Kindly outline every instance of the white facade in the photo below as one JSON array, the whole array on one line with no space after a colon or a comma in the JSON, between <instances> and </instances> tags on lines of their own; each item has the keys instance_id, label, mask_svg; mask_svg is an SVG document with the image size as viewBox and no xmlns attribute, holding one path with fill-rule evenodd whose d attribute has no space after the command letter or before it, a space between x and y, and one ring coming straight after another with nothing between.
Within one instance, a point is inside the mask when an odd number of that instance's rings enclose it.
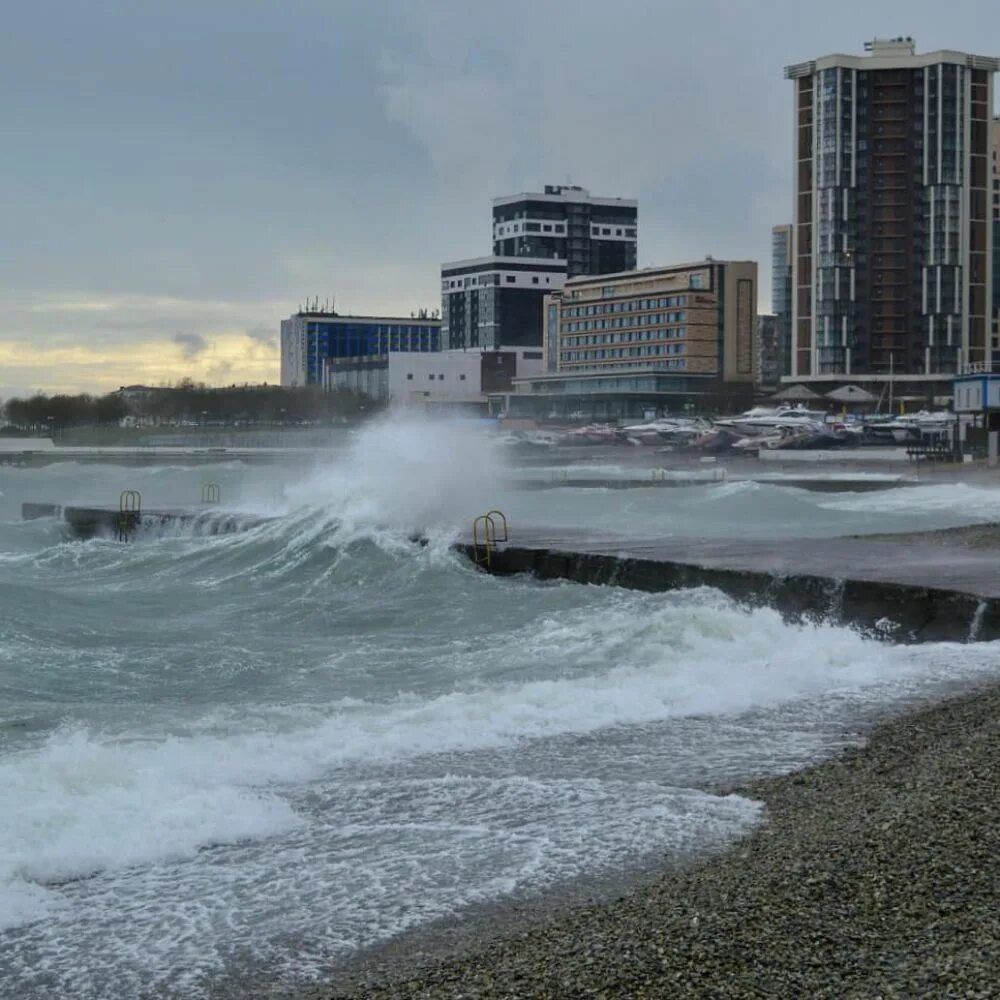
<instances>
[{"instance_id":1,"label":"white facade","mask_svg":"<svg viewBox=\"0 0 1000 1000\"><path fill-rule=\"evenodd\" d=\"M307 346L306 323L303 318L295 316L281 322L280 341L281 365L281 386L286 387L299 387L307 385Z\"/></svg>"},{"instance_id":2,"label":"white facade","mask_svg":"<svg viewBox=\"0 0 1000 1000\"><path fill-rule=\"evenodd\" d=\"M464 351L455 350L428 354L390 354L388 368L388 392L391 403L404 405L421 404L429 401L442 402L478 401L482 398L481 385L481 352L477 350Z\"/></svg>"},{"instance_id":3,"label":"white facade","mask_svg":"<svg viewBox=\"0 0 1000 1000\"><path fill-rule=\"evenodd\" d=\"M985 411L1000 412L1000 376L987 373L959 377L954 380L954 409L956 413L979 413Z\"/></svg>"},{"instance_id":4,"label":"white facade","mask_svg":"<svg viewBox=\"0 0 1000 1000\"><path fill-rule=\"evenodd\" d=\"M395 404L420 405L429 402L486 402L482 382L483 350L451 350L429 355L402 355L390 356L388 380L390 400ZM543 373L544 365L541 348L516 348L502 351L516 354L516 377L537 375Z\"/></svg>"}]
</instances>

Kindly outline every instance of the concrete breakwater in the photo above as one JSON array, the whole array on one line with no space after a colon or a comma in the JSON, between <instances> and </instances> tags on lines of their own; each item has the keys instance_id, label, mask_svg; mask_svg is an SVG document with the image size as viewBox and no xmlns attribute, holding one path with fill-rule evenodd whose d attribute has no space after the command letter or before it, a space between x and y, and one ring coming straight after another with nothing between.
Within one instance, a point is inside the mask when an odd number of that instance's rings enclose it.
<instances>
[{"instance_id":1,"label":"concrete breakwater","mask_svg":"<svg viewBox=\"0 0 1000 1000\"><path fill-rule=\"evenodd\" d=\"M98 537L118 537L124 534L130 539L141 533L161 531L173 528L184 528L201 535L229 534L254 528L272 519L202 506L181 507L146 510L123 510L119 507L105 506L66 506L49 503L27 502L22 504L22 520L34 520L44 518L55 518L63 522L72 537L83 540Z\"/></svg>"},{"instance_id":2,"label":"concrete breakwater","mask_svg":"<svg viewBox=\"0 0 1000 1000\"><path fill-rule=\"evenodd\" d=\"M654 592L705 586L716 588L741 603L773 607L791 618L814 618L855 626L895 642L972 641L1000 639L1000 571L997 560L1000 535L991 525L953 531L809 540L739 541L642 540L586 533L559 536L519 531L517 544L499 542L489 553L469 539L457 542L454 548L488 572L499 575L529 574L541 579L563 579L579 583L615 586ZM202 506L127 513L113 507L63 507L53 504L23 503L23 518L59 517L76 538L122 535L122 516L130 518L125 533L130 540L146 532L182 527L199 534L214 535L252 529L271 519Z\"/></svg>"},{"instance_id":3,"label":"concrete breakwater","mask_svg":"<svg viewBox=\"0 0 1000 1000\"><path fill-rule=\"evenodd\" d=\"M888 536L764 542L674 542L585 537L550 540L528 535L517 544L497 545L486 562L482 547L466 541L457 546L487 571L499 575L529 573L539 578L658 591L705 586L716 588L741 603L770 606L793 618L813 617L859 627L897 642L993 640L1000 637L1000 578L995 551L943 544L930 533L919 539Z\"/></svg>"}]
</instances>

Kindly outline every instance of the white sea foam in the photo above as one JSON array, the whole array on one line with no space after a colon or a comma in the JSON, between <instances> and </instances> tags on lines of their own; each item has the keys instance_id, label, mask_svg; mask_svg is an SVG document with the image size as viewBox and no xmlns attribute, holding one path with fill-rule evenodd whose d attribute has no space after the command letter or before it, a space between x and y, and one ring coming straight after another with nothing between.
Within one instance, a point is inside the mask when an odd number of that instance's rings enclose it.
<instances>
[{"instance_id":1,"label":"white sea foam","mask_svg":"<svg viewBox=\"0 0 1000 1000\"><path fill-rule=\"evenodd\" d=\"M836 495L821 500L818 505L823 509L871 514L899 514L924 515L947 514L970 521L991 521L1000 519L1000 488L980 487L962 483L941 483L931 485L911 486L890 490Z\"/></svg>"},{"instance_id":2,"label":"white sea foam","mask_svg":"<svg viewBox=\"0 0 1000 1000\"><path fill-rule=\"evenodd\" d=\"M826 625L788 625L772 610L744 611L711 591L668 597L609 591L600 615L589 607L561 614L514 633L477 671L463 678L473 651L439 652L423 667L439 677L453 677L450 687L429 696L410 693L385 701L341 699L324 707L302 707L297 725L284 708L268 725L238 725L219 735L219 721L206 716L203 733L163 740L111 739L79 727L58 730L38 749L7 758L0 768L0 876L17 890L7 918L24 919L24 881L44 884L89 875L95 871L187 856L202 846L270 836L290 829L297 821L286 791L352 764L411 760L422 755L505 747L517 742L686 716L734 713L839 690L860 688L927 672L927 657L865 639L850 630ZM350 650L331 658L331 669L350 670Z\"/></svg>"},{"instance_id":3,"label":"white sea foam","mask_svg":"<svg viewBox=\"0 0 1000 1000\"><path fill-rule=\"evenodd\" d=\"M298 821L288 802L241 780L238 762L230 759L225 767L213 767L209 756L215 747L183 740L154 743L107 741L76 726L55 732L40 749L7 757L0 764L0 928L44 915L51 900L38 886L88 876L95 872L186 856L203 846L266 837L290 829Z\"/></svg>"},{"instance_id":4,"label":"white sea foam","mask_svg":"<svg viewBox=\"0 0 1000 1000\"><path fill-rule=\"evenodd\" d=\"M429 526L464 526L491 503L499 485L503 468L502 452L494 437L480 429L452 421L416 416L391 415L364 428L345 454L333 457L330 464L285 489L285 505L275 513L287 513L301 508L326 510L336 514L345 525L390 525L419 531Z\"/></svg>"}]
</instances>

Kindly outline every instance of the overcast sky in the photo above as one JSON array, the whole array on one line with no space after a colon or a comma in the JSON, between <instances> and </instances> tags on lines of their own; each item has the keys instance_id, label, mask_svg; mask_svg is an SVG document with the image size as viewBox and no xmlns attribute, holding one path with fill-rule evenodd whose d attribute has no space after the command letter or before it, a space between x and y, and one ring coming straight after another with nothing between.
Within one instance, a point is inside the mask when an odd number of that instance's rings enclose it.
<instances>
[{"instance_id":1,"label":"overcast sky","mask_svg":"<svg viewBox=\"0 0 1000 1000\"><path fill-rule=\"evenodd\" d=\"M637 197L640 203L639 266L712 256L760 260L761 308L769 307L770 228L791 215L791 85L781 77L783 65L834 52L859 53L872 36L913 35L920 51L947 47L1000 56L1000 4L984 2L743 2L383 0L349 3L336 0L33 0L5 6L0 50L0 397L36 388L52 391L99 390L190 376L217 384L278 379L277 324L308 297L336 297L338 311L396 313L439 306L439 263L491 251L490 198L571 180L598 195Z\"/></svg>"}]
</instances>

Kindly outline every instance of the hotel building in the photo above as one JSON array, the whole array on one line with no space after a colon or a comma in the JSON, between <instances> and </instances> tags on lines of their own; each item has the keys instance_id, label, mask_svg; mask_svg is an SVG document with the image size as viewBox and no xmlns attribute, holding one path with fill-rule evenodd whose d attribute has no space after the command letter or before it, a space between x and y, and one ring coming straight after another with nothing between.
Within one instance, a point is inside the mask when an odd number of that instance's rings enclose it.
<instances>
[{"instance_id":1,"label":"hotel building","mask_svg":"<svg viewBox=\"0 0 1000 1000\"><path fill-rule=\"evenodd\" d=\"M864 56L832 55L786 67L785 75L794 85L795 140L791 381L830 383L908 380L930 395L968 365L991 366L989 342L993 302L991 271L993 240L989 201L990 128L993 105L993 75L1000 67L998 59L945 50L918 55L911 38L869 42Z\"/></svg>"},{"instance_id":2,"label":"hotel building","mask_svg":"<svg viewBox=\"0 0 1000 1000\"><path fill-rule=\"evenodd\" d=\"M493 253L498 256L558 259L565 260L569 277L619 272L635 269L637 261L638 202L630 199L594 197L580 186L546 185L543 193L525 193L495 199L493 203Z\"/></svg>"},{"instance_id":3,"label":"hotel building","mask_svg":"<svg viewBox=\"0 0 1000 1000\"><path fill-rule=\"evenodd\" d=\"M619 274L573 278L546 299L544 352L554 372L514 380L515 391L497 402L494 408L518 416L618 419L642 418L646 413L749 405L757 368L755 353L757 263L750 261L731 262L708 259L697 263L644 269Z\"/></svg>"}]
</instances>

